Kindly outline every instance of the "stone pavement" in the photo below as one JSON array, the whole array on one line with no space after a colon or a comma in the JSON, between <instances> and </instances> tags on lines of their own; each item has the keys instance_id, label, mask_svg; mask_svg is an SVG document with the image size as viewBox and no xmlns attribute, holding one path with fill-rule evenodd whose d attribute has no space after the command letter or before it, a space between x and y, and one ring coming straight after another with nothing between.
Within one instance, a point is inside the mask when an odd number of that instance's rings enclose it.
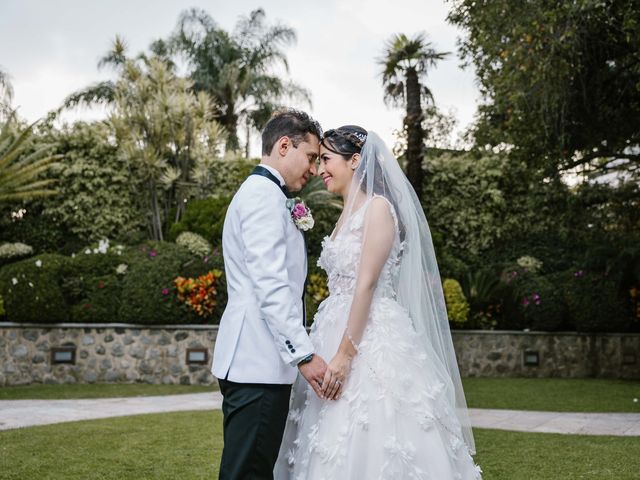
<instances>
[{"instance_id":1,"label":"stone pavement","mask_svg":"<svg viewBox=\"0 0 640 480\"><path fill-rule=\"evenodd\" d=\"M159 413L181 411L221 409L222 398L219 392L160 396L66 400L8 400L0 401L0 430L4 430L56 423L152 413ZM626 413L564 413L506 410L470 409L472 427L530 432L592 435L640 436L640 414Z\"/></svg>"}]
</instances>

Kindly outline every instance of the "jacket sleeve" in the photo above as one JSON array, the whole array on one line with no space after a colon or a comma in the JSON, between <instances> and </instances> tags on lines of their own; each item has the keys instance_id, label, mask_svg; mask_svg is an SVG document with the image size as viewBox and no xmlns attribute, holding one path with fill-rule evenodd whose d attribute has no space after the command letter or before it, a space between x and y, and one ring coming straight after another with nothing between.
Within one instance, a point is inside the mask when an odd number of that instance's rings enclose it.
<instances>
[{"instance_id":1,"label":"jacket sleeve","mask_svg":"<svg viewBox=\"0 0 640 480\"><path fill-rule=\"evenodd\" d=\"M287 222L291 221L286 209L284 196L275 194L267 188L252 189L250 197L244 200L239 208L241 237L244 245L247 269L253 285L262 317L273 336L282 359L285 363L294 366L303 358L313 352L313 346L302 323L303 316L301 300L292 290L286 263L287 245L286 236Z\"/></svg>"}]
</instances>

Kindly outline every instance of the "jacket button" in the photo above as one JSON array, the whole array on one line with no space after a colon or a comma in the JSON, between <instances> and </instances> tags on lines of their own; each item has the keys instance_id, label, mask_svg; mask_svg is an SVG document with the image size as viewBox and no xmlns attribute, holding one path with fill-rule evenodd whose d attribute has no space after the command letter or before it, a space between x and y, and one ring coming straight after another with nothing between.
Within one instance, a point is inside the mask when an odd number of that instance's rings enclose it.
<instances>
[{"instance_id":1,"label":"jacket button","mask_svg":"<svg viewBox=\"0 0 640 480\"><path fill-rule=\"evenodd\" d=\"M287 345L291 345L291 342L288 340L285 341L285 342Z\"/></svg>"},{"instance_id":2,"label":"jacket button","mask_svg":"<svg viewBox=\"0 0 640 480\"><path fill-rule=\"evenodd\" d=\"M292 348L291 351L291 353L295 353L296 349L295 351L295 348Z\"/></svg>"}]
</instances>

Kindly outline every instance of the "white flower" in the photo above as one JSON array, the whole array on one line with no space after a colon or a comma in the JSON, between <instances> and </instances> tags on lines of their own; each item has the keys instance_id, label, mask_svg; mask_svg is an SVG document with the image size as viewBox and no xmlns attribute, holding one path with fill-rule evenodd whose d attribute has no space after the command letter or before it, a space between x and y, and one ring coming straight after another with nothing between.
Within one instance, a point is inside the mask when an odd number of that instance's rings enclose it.
<instances>
[{"instance_id":1,"label":"white flower","mask_svg":"<svg viewBox=\"0 0 640 480\"><path fill-rule=\"evenodd\" d=\"M32 289L34 286L32 282L29 282L28 284Z\"/></svg>"},{"instance_id":2,"label":"white flower","mask_svg":"<svg viewBox=\"0 0 640 480\"><path fill-rule=\"evenodd\" d=\"M99 251L96 247L95 249L94 247L93 252L95 254L99 253Z\"/></svg>"},{"instance_id":3,"label":"white flower","mask_svg":"<svg viewBox=\"0 0 640 480\"><path fill-rule=\"evenodd\" d=\"M310 215L301 218L296 221L296 223L299 229L303 231L307 231L314 227L314 219Z\"/></svg>"},{"instance_id":4,"label":"white flower","mask_svg":"<svg viewBox=\"0 0 640 480\"><path fill-rule=\"evenodd\" d=\"M99 240L99 245L97 251L104 254L107 253L108 248L109 248L109 239Z\"/></svg>"},{"instance_id":5,"label":"white flower","mask_svg":"<svg viewBox=\"0 0 640 480\"><path fill-rule=\"evenodd\" d=\"M638 403L639 401L639 399L638 398L634 398L633 401L634 403Z\"/></svg>"},{"instance_id":6,"label":"white flower","mask_svg":"<svg viewBox=\"0 0 640 480\"><path fill-rule=\"evenodd\" d=\"M12 280L11 280L13 285L16 285L18 283L18 279L14 277L13 276Z\"/></svg>"},{"instance_id":7,"label":"white flower","mask_svg":"<svg viewBox=\"0 0 640 480\"><path fill-rule=\"evenodd\" d=\"M83 252L86 254L91 254L91 250L92 249L88 248Z\"/></svg>"},{"instance_id":8,"label":"white flower","mask_svg":"<svg viewBox=\"0 0 640 480\"><path fill-rule=\"evenodd\" d=\"M38 267L41 267L42 265L42 261L39 259L35 261L35 265Z\"/></svg>"},{"instance_id":9,"label":"white flower","mask_svg":"<svg viewBox=\"0 0 640 480\"><path fill-rule=\"evenodd\" d=\"M116 273L119 274L125 274L127 270L128 266L127 264L119 264L116 268Z\"/></svg>"},{"instance_id":10,"label":"white flower","mask_svg":"<svg viewBox=\"0 0 640 480\"><path fill-rule=\"evenodd\" d=\"M76 254L74 253L72 253L71 256L71 258L75 258Z\"/></svg>"}]
</instances>

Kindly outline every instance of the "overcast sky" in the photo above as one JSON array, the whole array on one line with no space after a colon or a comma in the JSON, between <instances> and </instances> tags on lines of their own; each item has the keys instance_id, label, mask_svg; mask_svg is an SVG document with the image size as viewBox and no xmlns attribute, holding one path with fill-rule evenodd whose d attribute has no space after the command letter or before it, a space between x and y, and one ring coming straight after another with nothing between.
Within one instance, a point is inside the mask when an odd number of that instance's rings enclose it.
<instances>
[{"instance_id":1,"label":"overcast sky","mask_svg":"<svg viewBox=\"0 0 640 480\"><path fill-rule=\"evenodd\" d=\"M142 0L0 0L0 66L8 72L15 91L14 104L22 117L32 121L58 107L67 95L96 81L112 77L111 72L97 69L97 61L108 49L116 34L122 35L128 43L131 55L144 51L154 39L167 37L174 29L180 12L189 7L200 7L208 11L221 27L232 30L240 16L260 7L265 8L268 23L280 21L294 28L298 36L298 43L287 50L292 79L309 89L312 94L313 106L310 110L326 129L345 124L357 124L378 132L391 144L393 130L401 126L402 111L388 108L384 103L377 59L381 54L386 40L394 33L426 32L437 50L452 52L448 59L441 62L430 74L427 81L439 106L445 110L453 109L458 120L458 130L464 129L473 120L478 94L472 70L461 70L455 41L461 33L445 21L450 4L440 0L326 0L322 1L280 0L212 0L208 1ZM66 115L65 119L96 118L101 113L82 111Z\"/></svg>"}]
</instances>

